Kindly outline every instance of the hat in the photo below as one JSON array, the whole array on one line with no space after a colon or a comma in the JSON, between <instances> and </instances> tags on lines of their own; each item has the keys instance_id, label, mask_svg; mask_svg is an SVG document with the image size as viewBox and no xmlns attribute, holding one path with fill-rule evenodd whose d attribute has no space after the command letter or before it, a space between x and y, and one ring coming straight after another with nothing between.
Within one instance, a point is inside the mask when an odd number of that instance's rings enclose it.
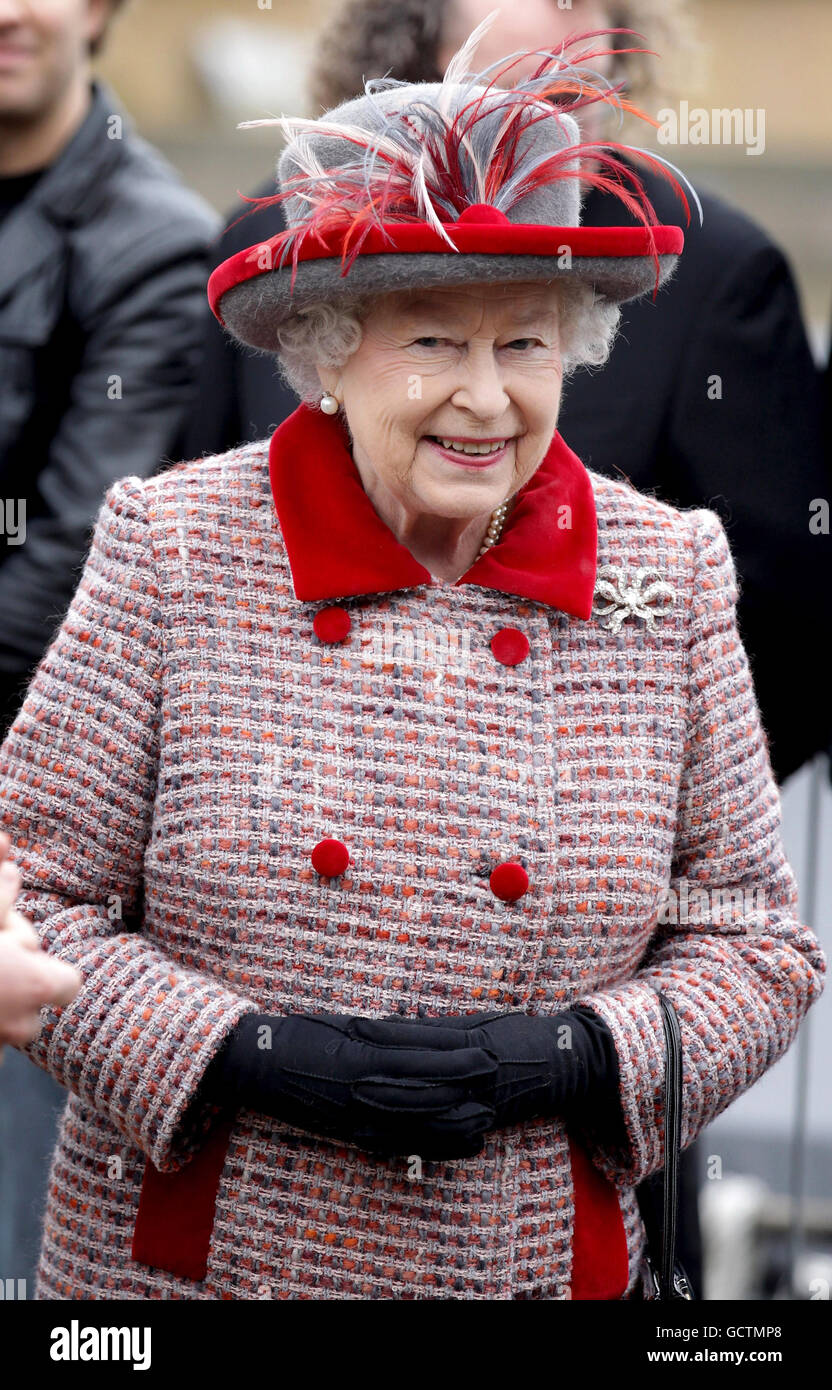
<instances>
[{"instance_id":1,"label":"hat","mask_svg":"<svg viewBox=\"0 0 832 1390\"><path fill-rule=\"evenodd\" d=\"M685 239L681 227L660 225L636 171L615 154L633 147L606 142L583 142L572 112L600 100L659 124L620 96L621 85L590 81L585 64L610 49L581 54L580 68L565 58L565 48L600 35L635 31L599 30L575 36L557 53L545 52L532 76L509 87L495 85L519 60L543 53L515 53L475 75L468 71L474 48L495 16L488 16L450 62L441 83L407 83L388 78L369 80L363 95L339 105L316 120L283 117L242 123L247 126L280 124L288 138L276 171L281 192L256 204L286 203L286 230L231 256L215 269L208 282L209 305L220 323L245 345L278 352L277 328L289 315L319 301L334 304L368 294L489 282L583 280L612 303L626 302L664 284L674 270ZM580 227L582 185L595 186L617 195L641 225ZM690 217L687 199L668 161L642 150L634 150L669 179Z\"/></svg>"}]
</instances>

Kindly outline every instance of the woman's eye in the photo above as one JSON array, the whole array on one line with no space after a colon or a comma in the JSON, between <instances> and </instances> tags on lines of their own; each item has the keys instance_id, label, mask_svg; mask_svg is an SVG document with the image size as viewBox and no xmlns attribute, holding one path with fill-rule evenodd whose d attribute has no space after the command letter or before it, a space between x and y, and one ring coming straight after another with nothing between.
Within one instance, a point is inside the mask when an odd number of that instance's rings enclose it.
<instances>
[{"instance_id":1,"label":"woman's eye","mask_svg":"<svg viewBox=\"0 0 832 1390\"><path fill-rule=\"evenodd\" d=\"M446 341L437 337L425 336L414 340L416 345L423 346L430 348L434 347Z\"/></svg>"},{"instance_id":2,"label":"woman's eye","mask_svg":"<svg viewBox=\"0 0 832 1390\"><path fill-rule=\"evenodd\" d=\"M524 350L531 346L538 345L538 340L531 338L519 338L506 345L510 348L520 350Z\"/></svg>"}]
</instances>

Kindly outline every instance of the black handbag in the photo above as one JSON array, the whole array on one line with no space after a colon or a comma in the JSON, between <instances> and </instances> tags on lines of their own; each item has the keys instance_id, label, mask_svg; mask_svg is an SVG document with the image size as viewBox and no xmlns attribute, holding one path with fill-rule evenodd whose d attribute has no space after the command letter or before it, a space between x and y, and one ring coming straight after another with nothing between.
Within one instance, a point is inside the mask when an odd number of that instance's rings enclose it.
<instances>
[{"instance_id":1,"label":"black handbag","mask_svg":"<svg viewBox=\"0 0 832 1390\"><path fill-rule=\"evenodd\" d=\"M638 1201L647 1236L644 1258L649 1289L643 1296L650 1300L694 1300L695 1296L689 1280L675 1253L678 1204L678 1172L681 1132L682 1060L680 1027L675 1009L669 999L659 992L666 1047L665 1068L664 1122L666 1151L665 1168L637 1187Z\"/></svg>"}]
</instances>

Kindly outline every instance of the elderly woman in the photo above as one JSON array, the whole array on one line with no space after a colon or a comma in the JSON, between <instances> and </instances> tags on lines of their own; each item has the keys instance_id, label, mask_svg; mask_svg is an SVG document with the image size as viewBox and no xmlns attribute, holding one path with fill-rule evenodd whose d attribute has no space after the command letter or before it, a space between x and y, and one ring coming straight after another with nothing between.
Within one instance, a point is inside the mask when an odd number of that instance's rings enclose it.
<instances>
[{"instance_id":1,"label":"elderly woman","mask_svg":"<svg viewBox=\"0 0 832 1390\"><path fill-rule=\"evenodd\" d=\"M720 520L706 509L683 513L588 471L556 432L562 377L579 363L603 362L624 300L652 290L671 273L683 241L679 228L645 226L581 231L579 176L616 179L614 153L586 172L568 107L609 97L549 54L533 77L507 91L471 75L468 45L436 85L379 84L316 122L292 122L279 170L289 230L219 266L208 289L216 315L242 341L276 354L304 401L271 439L114 485L105 496L80 586L1 751L0 814L23 879L18 901L48 951L81 969L84 986L64 1009L51 1008L28 1054L70 1090L52 1167L37 1298L623 1298L640 1290L645 1236L634 1188L664 1164L662 991L682 1025L684 1145L783 1054L822 987L826 959L798 918L795 881L783 855L777 794L736 622L734 567Z\"/></svg>"}]
</instances>

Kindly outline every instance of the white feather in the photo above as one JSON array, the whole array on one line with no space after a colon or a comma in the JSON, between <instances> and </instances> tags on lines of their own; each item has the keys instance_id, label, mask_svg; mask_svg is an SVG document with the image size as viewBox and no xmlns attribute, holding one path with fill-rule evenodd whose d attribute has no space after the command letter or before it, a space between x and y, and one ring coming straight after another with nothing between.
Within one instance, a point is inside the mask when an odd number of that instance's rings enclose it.
<instances>
[{"instance_id":1,"label":"white feather","mask_svg":"<svg viewBox=\"0 0 832 1390\"><path fill-rule=\"evenodd\" d=\"M414 175L414 181L418 190L419 200L424 211L425 218L433 228L449 245L454 251L458 249L444 228L434 208L429 195L425 179L424 168L424 156L421 156L417 164Z\"/></svg>"},{"instance_id":2,"label":"white feather","mask_svg":"<svg viewBox=\"0 0 832 1390\"><path fill-rule=\"evenodd\" d=\"M464 78L470 74L474 53L481 39L492 26L501 12L498 8L488 14L473 31L460 49L453 55L444 73L437 100L437 107L443 115L447 115L452 91L455 86L463 84Z\"/></svg>"}]
</instances>

